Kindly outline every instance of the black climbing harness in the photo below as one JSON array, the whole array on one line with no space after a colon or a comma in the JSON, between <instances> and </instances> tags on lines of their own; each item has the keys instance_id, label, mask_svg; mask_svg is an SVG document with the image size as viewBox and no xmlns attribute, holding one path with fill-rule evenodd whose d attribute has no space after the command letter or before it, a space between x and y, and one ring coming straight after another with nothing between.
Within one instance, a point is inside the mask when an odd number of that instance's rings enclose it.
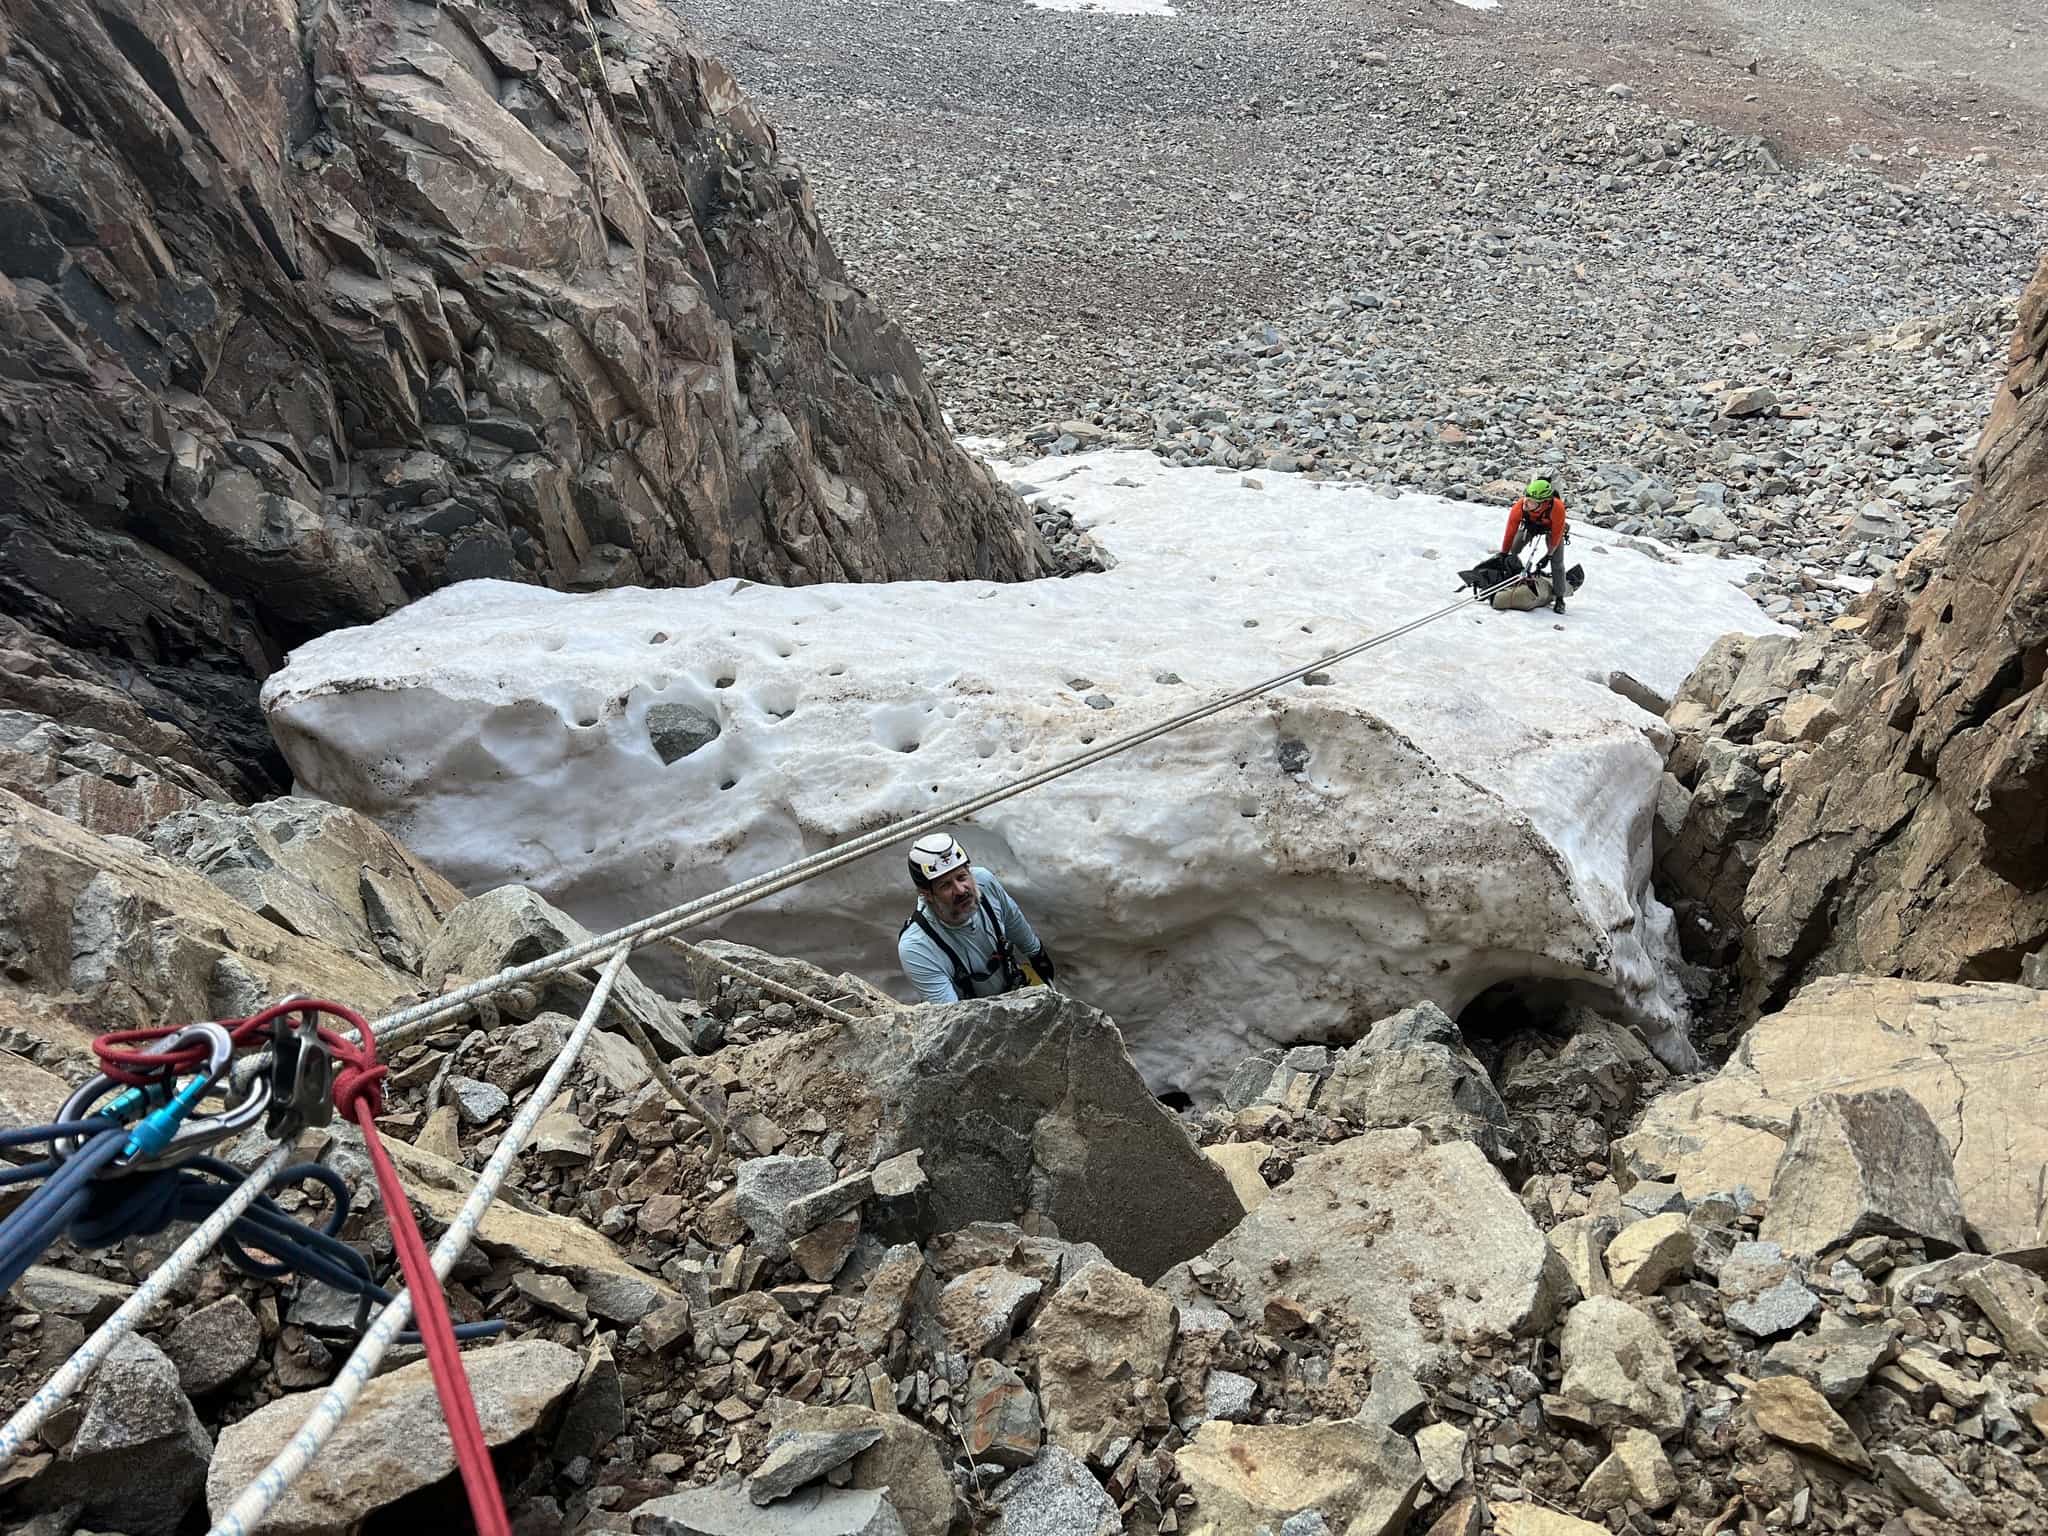
<instances>
[{"instance_id":1,"label":"black climbing harness","mask_svg":"<svg viewBox=\"0 0 2048 1536\"><path fill-rule=\"evenodd\" d=\"M979 899L979 907L994 941L994 952L987 966L977 971L970 970L962 956L946 941L935 924L929 921L922 907L916 909L900 931L905 931L914 924L931 940L946 957L952 970L954 986L962 1000L985 996L995 996L1022 988L1028 980L1009 946L1005 928L987 896L983 893ZM988 994L980 991L980 985L999 977L1003 985Z\"/></svg>"}]
</instances>

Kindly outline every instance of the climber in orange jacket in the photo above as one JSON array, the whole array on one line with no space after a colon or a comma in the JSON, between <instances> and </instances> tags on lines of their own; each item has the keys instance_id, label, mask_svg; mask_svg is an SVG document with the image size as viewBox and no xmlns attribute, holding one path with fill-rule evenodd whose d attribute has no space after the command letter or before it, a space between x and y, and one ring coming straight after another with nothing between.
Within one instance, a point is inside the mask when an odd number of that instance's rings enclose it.
<instances>
[{"instance_id":1,"label":"climber in orange jacket","mask_svg":"<svg viewBox=\"0 0 2048 1536\"><path fill-rule=\"evenodd\" d=\"M1528 484L1524 494L1511 505L1501 548L1503 552L1519 556L1522 549L1539 537L1547 537L1553 611L1564 613L1567 587L1563 550L1567 526L1567 506L1548 479L1539 477Z\"/></svg>"}]
</instances>

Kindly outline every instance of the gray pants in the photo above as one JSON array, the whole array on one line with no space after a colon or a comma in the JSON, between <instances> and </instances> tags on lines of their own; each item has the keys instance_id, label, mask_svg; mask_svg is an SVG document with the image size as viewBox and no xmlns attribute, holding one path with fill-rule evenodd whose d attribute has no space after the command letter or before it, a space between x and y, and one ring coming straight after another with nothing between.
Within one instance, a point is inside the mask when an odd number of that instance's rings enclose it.
<instances>
[{"instance_id":1,"label":"gray pants","mask_svg":"<svg viewBox=\"0 0 2048 1536\"><path fill-rule=\"evenodd\" d=\"M1549 555L1550 577L1553 599L1561 600L1569 595L1564 559L1564 543L1562 539ZM1515 534L1511 552L1518 556L1531 543L1548 537L1546 533L1525 526Z\"/></svg>"}]
</instances>

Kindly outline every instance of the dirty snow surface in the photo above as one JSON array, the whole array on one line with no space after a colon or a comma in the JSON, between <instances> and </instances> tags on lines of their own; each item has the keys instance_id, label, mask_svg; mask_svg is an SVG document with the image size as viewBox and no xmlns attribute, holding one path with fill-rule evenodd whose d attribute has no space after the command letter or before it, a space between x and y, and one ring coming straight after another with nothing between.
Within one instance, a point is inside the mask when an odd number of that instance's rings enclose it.
<instances>
[{"instance_id":1,"label":"dirty snow surface","mask_svg":"<svg viewBox=\"0 0 2048 1536\"><path fill-rule=\"evenodd\" d=\"M1003 472L1069 507L1118 562L1110 572L1020 585L913 583L785 589L729 580L696 589L571 595L492 581L452 586L369 627L333 632L298 649L263 692L271 724L304 790L369 811L468 889L525 881L598 928L716 889L880 825L967 796L1439 608L1456 597L1456 572L1496 543L1502 515L1489 508L1300 479L1172 468L1143 453L1059 457ZM1598 991L1682 1058L1670 915L1649 892L1649 840L1664 741L1662 722L1610 686L1619 674L1668 697L1717 635L1772 628L1741 590L1744 564L1668 553L1588 529L1570 547L1589 580L1567 616L1467 608L1339 667L981 813L961 836L1006 882L1062 961L1061 982L1116 1014L1153 1086L1203 1093L1247 1050L1271 1041L1340 1038L1421 997L1456 1011L1493 983L1544 978ZM727 921L724 934L902 987L893 947L910 900L899 850L789 891ZM717 723L716 738L677 756L692 711Z\"/></svg>"}]
</instances>

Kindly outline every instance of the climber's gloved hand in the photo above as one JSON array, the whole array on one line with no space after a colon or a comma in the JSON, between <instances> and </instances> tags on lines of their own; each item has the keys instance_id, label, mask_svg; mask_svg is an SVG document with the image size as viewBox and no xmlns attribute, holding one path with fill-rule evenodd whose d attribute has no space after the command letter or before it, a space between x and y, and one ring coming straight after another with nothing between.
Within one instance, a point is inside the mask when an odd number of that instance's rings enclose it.
<instances>
[{"instance_id":1,"label":"climber's gloved hand","mask_svg":"<svg viewBox=\"0 0 2048 1536\"><path fill-rule=\"evenodd\" d=\"M1056 974L1053 960L1048 949L1042 948L1031 957L1032 966L1043 980L1049 983L1055 979Z\"/></svg>"}]
</instances>

